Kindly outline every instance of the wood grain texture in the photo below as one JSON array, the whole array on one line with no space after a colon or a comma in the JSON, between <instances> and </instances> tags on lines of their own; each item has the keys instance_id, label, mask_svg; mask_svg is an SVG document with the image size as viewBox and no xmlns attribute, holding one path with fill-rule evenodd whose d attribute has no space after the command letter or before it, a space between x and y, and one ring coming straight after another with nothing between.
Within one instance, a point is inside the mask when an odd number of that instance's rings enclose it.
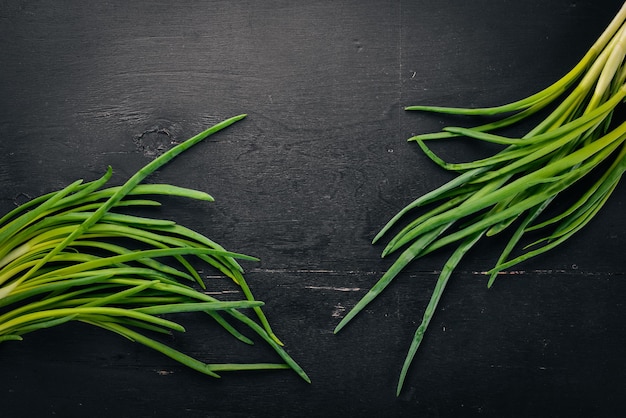
<instances>
[{"instance_id":1,"label":"wood grain texture","mask_svg":"<svg viewBox=\"0 0 626 418\"><path fill-rule=\"evenodd\" d=\"M260 257L259 263L244 263L249 283L289 352L314 380L309 386L291 372L234 373L215 380L183 368L156 353L105 332L75 324L31 334L24 342L0 344L0 416L264 417L269 416L342 417L409 416L434 417L621 416L626 389L626 313L624 184L620 185L600 216L576 237L548 255L531 260L487 290L484 272L492 265L502 242L497 239L477 246L452 279L399 399L394 389L404 356L447 252L438 252L410 266L383 295L337 336L331 333L336 324L391 264L369 241L388 219L410 201L450 178L405 140L413 134L437 130L447 122L444 117L403 112L402 107L416 103L467 106L498 104L528 95L556 80L582 56L621 5L621 1L279 1L211 1L169 2L0 1L0 209L3 214L22 201L59 188L78 178L95 179L111 164L119 184L171 142L179 142L229 116L247 112L249 117L186 153L149 179L205 190L217 199L213 204L169 199L159 214L203 232L230 249ZM199 356L225 356L234 360L273 358L261 343L253 349L231 343L220 328L189 315L187 335L172 335L172 343ZM441 152L462 160L475 149L446 143ZM228 292L232 287L209 271L213 292Z\"/></svg>"}]
</instances>

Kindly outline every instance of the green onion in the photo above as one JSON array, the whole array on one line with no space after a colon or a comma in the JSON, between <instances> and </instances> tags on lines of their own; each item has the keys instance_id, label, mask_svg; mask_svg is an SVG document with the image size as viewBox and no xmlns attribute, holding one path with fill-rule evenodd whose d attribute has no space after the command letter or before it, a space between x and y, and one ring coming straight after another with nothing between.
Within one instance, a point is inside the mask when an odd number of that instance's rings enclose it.
<instances>
[{"instance_id":1,"label":"green onion","mask_svg":"<svg viewBox=\"0 0 626 418\"><path fill-rule=\"evenodd\" d=\"M254 257L228 251L202 234L171 221L131 215L117 211L161 205L154 197L165 195L208 201L214 200L211 196L201 191L164 184L140 184L146 177L181 153L207 137L246 117L239 115L223 121L167 151L141 169L121 186L104 187L113 175L111 167L100 179L86 183L79 180L58 191L41 196L23 204L0 218L0 341L22 340L24 335L40 329L53 327L71 321L79 321L108 330L151 348L197 371L217 378L222 371L292 369L309 383L309 378L299 365L288 355L273 332L262 310L263 302L255 300L243 276L243 270L237 260L258 260ZM274 349L283 362L276 363L207 363L191 357L159 341L148 333L184 332L186 328L169 318L183 312L201 312L213 319L238 340L250 345L253 341L241 333L238 328L248 329ZM221 301L204 292L205 283L192 265L192 259L206 263L234 281L241 288L245 300ZM243 310L253 311L254 317L246 315Z\"/></svg>"},{"instance_id":2,"label":"green onion","mask_svg":"<svg viewBox=\"0 0 626 418\"><path fill-rule=\"evenodd\" d=\"M471 128L453 127L444 128L441 132L418 135L411 138L435 163L445 169L459 173L456 178L411 202L389 221L375 237L375 243L401 221L420 208L427 211L406 224L388 243L382 256L400 252L392 266L336 327L335 332L339 331L369 303L377 297L410 262L448 245L457 246L440 273L429 303L413 339L401 370L396 392L399 396L411 364L450 277L465 254L482 238L511 230L510 236L494 267L489 270L488 287L492 286L500 272L556 247L582 228L597 214L608 199L626 170L626 122L611 120L615 110L626 97L626 3L607 28L575 67L557 82L543 90L526 98L505 105L487 108L456 108L425 106L410 106L405 109L448 114L491 117L494 121ZM426 143L430 140L462 137L499 144L505 147L490 157L466 163L448 163L435 154ZM494 132L524 121L530 116L553 105L540 122L521 137L508 137ZM564 191L568 198L580 194L566 209L547 219L541 217L554 200L562 197ZM523 246L523 240L542 231L543 236ZM590 178L593 183L585 190L580 181Z\"/></svg>"}]
</instances>

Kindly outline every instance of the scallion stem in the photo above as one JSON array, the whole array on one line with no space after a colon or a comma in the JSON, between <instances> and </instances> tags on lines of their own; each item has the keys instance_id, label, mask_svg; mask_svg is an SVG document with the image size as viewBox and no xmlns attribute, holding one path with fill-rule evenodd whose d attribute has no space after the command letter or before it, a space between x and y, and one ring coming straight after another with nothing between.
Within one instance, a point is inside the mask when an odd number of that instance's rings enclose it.
<instances>
[{"instance_id":1,"label":"scallion stem","mask_svg":"<svg viewBox=\"0 0 626 418\"><path fill-rule=\"evenodd\" d=\"M571 237L594 217L608 199L626 170L626 122L612 120L613 115L626 96L626 3L580 62L561 79L538 93L505 105L483 108L470 108L423 106L410 106L405 109L450 114L500 117L495 121L471 128L449 127L440 132L418 135L408 139L417 143L427 156L442 168L459 173L456 178L410 203L390 220L374 238L375 243L418 208L434 206L410 222L393 237L383 251L383 256L402 250L390 268L362 299L354 306L336 327L336 333L355 317L364 307L375 299L411 261L448 246L456 245L454 252L442 270L420 324L414 336L400 373L397 394L401 391L409 369L447 283L462 257L483 237L500 236L504 230L514 229L495 265L489 272L488 286L492 286L499 272L552 249ZM439 157L426 145L426 141L463 137L503 145L504 149L489 158L463 163L449 163ZM597 178L572 206L546 220L542 217L550 207L566 190L569 195L578 191L572 187L591 175ZM496 131L521 122L551 104L556 104L555 108L520 138L505 137ZM543 237L523 247L523 240L531 232L542 231L549 227L554 228Z\"/></svg>"},{"instance_id":2,"label":"scallion stem","mask_svg":"<svg viewBox=\"0 0 626 418\"><path fill-rule=\"evenodd\" d=\"M156 350L191 368L218 378L217 372L291 368L306 381L310 381L303 369L288 355L273 332L262 310L263 302L255 299L243 275L243 269L236 260L257 261L255 257L229 251L200 233L169 220L149 218L114 212L119 207L131 208L160 205L157 200L136 198L142 196L170 195L210 202L214 199L205 192L164 184L139 184L149 175L202 140L247 116L239 115L219 123L169 150L142 168L121 186L105 188L113 173L111 168L98 180L86 183L79 180L61 190L33 199L0 218L0 341L21 340L23 335L44 328L54 327L70 321L79 321L111 331ZM147 332L165 333L186 331L181 324L161 317L185 312L201 312L213 319L239 341L249 344L253 342L227 320L235 321L270 345L284 363L218 364L200 361L148 336ZM189 257L206 263L231 279L240 287L244 299L221 301L204 293L205 283L193 267ZM251 310L260 324L245 314L243 310Z\"/></svg>"}]
</instances>

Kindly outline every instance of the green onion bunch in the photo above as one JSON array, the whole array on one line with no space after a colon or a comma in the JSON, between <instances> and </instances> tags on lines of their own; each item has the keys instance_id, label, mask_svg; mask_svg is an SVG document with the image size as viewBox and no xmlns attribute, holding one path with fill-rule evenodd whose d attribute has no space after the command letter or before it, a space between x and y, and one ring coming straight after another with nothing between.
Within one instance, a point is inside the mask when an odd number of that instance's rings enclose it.
<instances>
[{"instance_id":1,"label":"green onion bunch","mask_svg":"<svg viewBox=\"0 0 626 418\"><path fill-rule=\"evenodd\" d=\"M380 293L412 261L449 245L456 247L443 267L420 324L415 333L399 377L397 395L401 391L407 372L449 279L463 257L481 238L496 235L505 230L510 231L508 240L494 267L489 270L488 286L492 285L500 272L558 246L590 222L599 211L615 189L626 168L626 122L613 117L626 96L626 3L602 34L576 66L554 84L524 99L500 106L485 108L456 108L425 106L410 106L405 109L449 114L489 117L491 121L471 128L449 127L439 132L414 136L408 140L416 142L426 155L442 168L458 173L453 180L411 202L389 221L375 237L375 243L402 220L419 211L388 243L381 256L399 253L392 266L336 327L336 333ZM499 144L502 149L490 157L466 163L449 163L437 156L427 144L431 140L462 137ZM528 118L543 109L546 115L522 137L509 137L497 133L499 129L523 122L532 123ZM549 206L554 200L563 195L567 196L566 204ZM548 206L558 208L555 215L545 216Z\"/></svg>"},{"instance_id":2,"label":"green onion bunch","mask_svg":"<svg viewBox=\"0 0 626 418\"><path fill-rule=\"evenodd\" d=\"M142 168L121 186L105 187L112 175L111 167L100 179L89 182L77 181L58 191L38 197L14 209L0 219L0 341L21 340L27 333L75 320L103 328L151 348L197 371L216 377L223 371L293 368L307 382L308 376L285 351L279 339L274 335L261 308L262 302L255 300L243 276L243 269L236 260L257 260L247 255L230 252L200 233L171 221L130 215L129 210L161 205L155 198L164 195L211 201L213 197L201 191L164 184L140 184L142 180L181 153L205 138L245 117L240 115L226 120L175 146ZM214 320L239 341L249 344L254 342L242 333L241 328L248 329L271 346L283 361L276 363L221 363L209 364L187 355L164 343L157 335L186 330L170 316L185 312L203 312ZM193 263L205 263L234 281L246 297L241 300L221 301L204 292L206 285L194 267ZM255 314L251 317L243 311L248 309Z\"/></svg>"}]
</instances>

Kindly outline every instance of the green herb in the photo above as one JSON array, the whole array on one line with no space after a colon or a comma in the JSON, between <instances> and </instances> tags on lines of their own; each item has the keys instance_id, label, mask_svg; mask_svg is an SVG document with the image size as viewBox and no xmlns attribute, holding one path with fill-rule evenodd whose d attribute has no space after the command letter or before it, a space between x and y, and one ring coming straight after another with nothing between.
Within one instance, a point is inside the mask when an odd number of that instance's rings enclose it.
<instances>
[{"instance_id":1,"label":"green herb","mask_svg":"<svg viewBox=\"0 0 626 418\"><path fill-rule=\"evenodd\" d=\"M110 167L102 178L84 184L80 179L61 190L34 199L18 207L0 219L0 341L21 340L26 333L72 321L88 323L111 331L156 350L193 369L215 377L223 371L293 368L307 382L308 376L285 351L270 327L261 307L263 303L255 300L243 276L243 269L236 260L258 260L253 257L228 251L202 234L171 221L134 216L116 210L161 205L154 198L160 195L176 196L212 202L212 197L204 192L165 184L140 184L146 177L181 153L207 137L246 117L239 115L219 123L169 150L142 168L121 186L103 188L113 175ZM186 330L168 317L181 312L203 312L216 321L238 340L248 344L254 343L237 329L233 321L250 330L273 348L283 363L209 364L189 356L157 340L155 335ZM211 266L237 283L245 296L244 300L220 301L204 292L205 284L192 264L190 257ZM243 313L244 309L251 309L260 323Z\"/></svg>"},{"instance_id":2,"label":"green herb","mask_svg":"<svg viewBox=\"0 0 626 418\"><path fill-rule=\"evenodd\" d=\"M393 217L373 240L378 240L417 208L433 206L402 228L389 242L383 251L383 256L402 250L392 266L336 327L336 333L380 293L412 261L450 244L456 245L456 249L443 267L420 325L416 331L401 371L397 389L400 393L409 368L451 275L463 257L481 238L512 230L510 238L495 265L489 272L488 286L492 285L499 272L558 246L588 223L598 212L612 193L626 169L626 122L611 120L615 109L626 97L626 66L624 62L626 47L626 5L624 5L605 31L576 66L553 85L525 99L501 106L475 109L422 106L412 106L405 109L460 115L494 116L495 121L471 128L449 127L437 133L419 135L411 138L438 166L459 173L455 179L415 200ZM443 161L426 145L429 140L466 137L503 145L504 149L491 157L467 163L455 164ZM556 107L523 137L512 138L492 132L520 122L550 105ZM566 209L549 219L539 220L550 203L564 192L570 197L582 187L579 181L591 177L594 182ZM520 254L513 255L530 232L546 231L545 235L523 247Z\"/></svg>"}]
</instances>

